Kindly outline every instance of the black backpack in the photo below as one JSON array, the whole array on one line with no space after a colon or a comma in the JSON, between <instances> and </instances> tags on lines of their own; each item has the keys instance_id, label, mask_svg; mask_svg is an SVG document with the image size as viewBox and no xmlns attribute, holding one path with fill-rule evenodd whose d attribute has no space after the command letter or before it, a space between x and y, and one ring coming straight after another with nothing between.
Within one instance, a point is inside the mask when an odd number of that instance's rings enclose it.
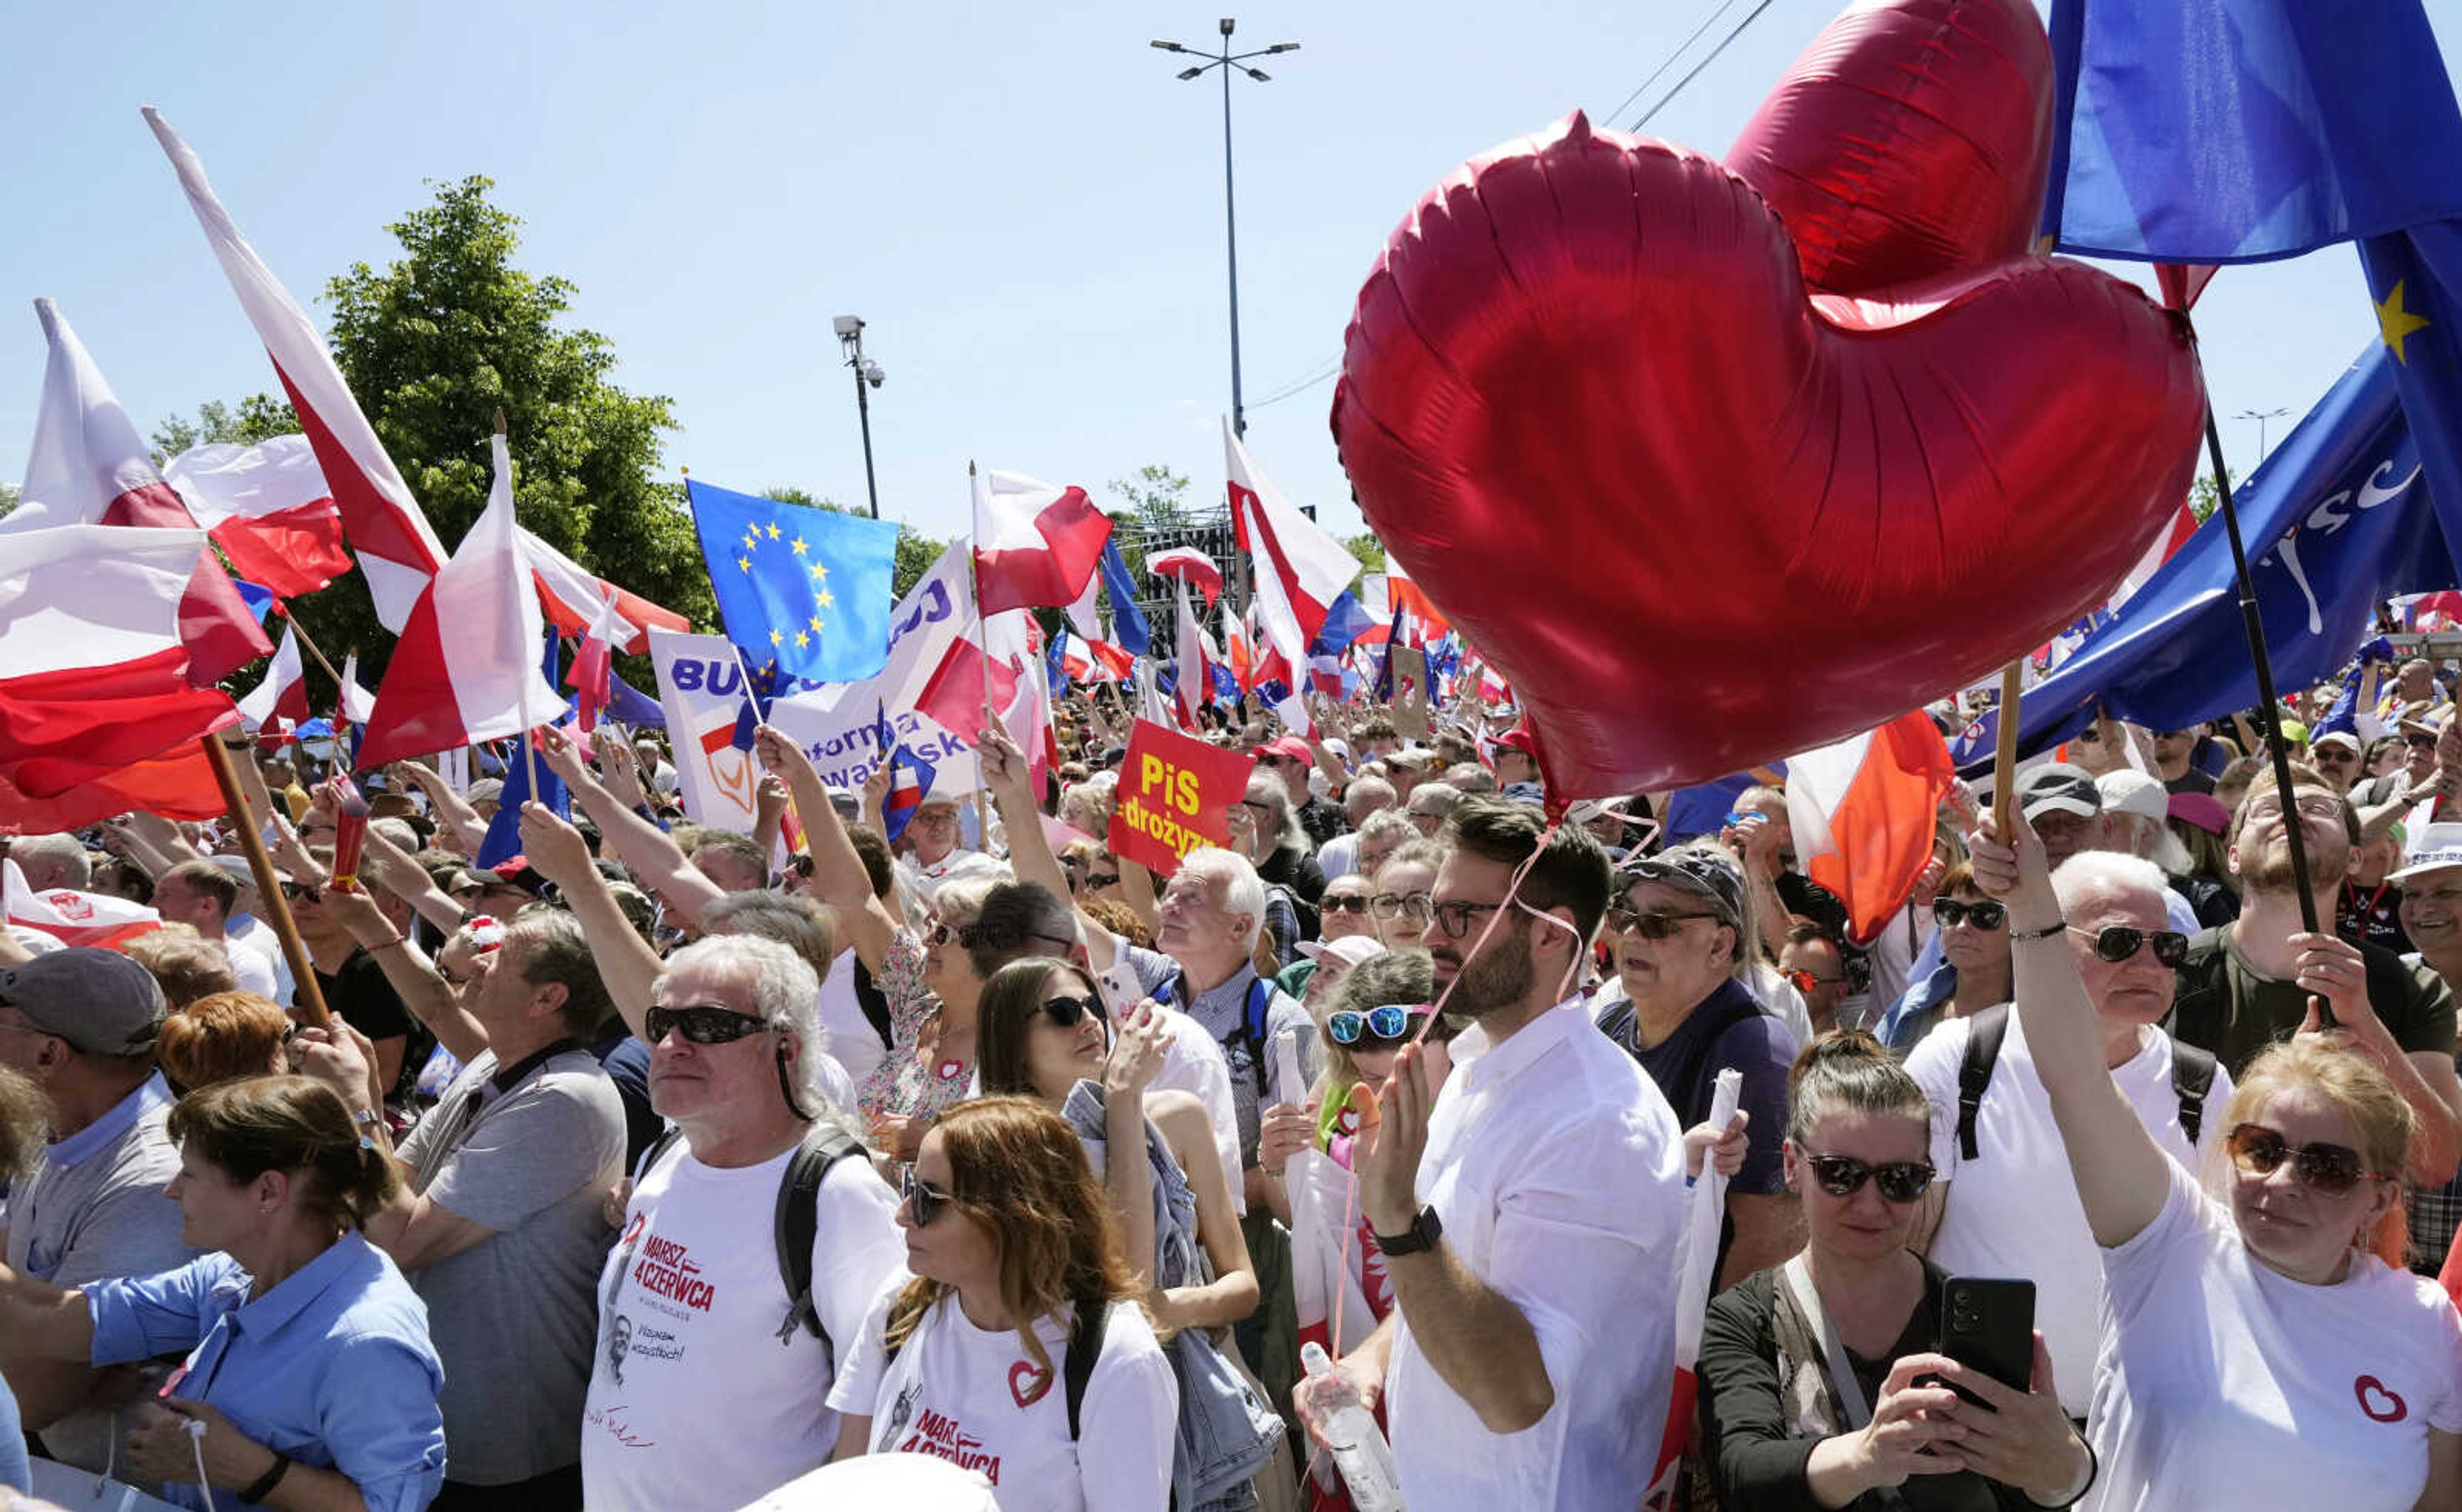
<instances>
[{"instance_id":1,"label":"black backpack","mask_svg":"<svg viewBox=\"0 0 2462 1512\"><path fill-rule=\"evenodd\" d=\"M1074 1325L1064 1350L1061 1372L1069 1436L1072 1443L1080 1438L1082 1402L1104 1345L1110 1306L1108 1301L1080 1298L1075 1304ZM884 1365L895 1360L903 1342L885 1350Z\"/></svg>"},{"instance_id":2,"label":"black backpack","mask_svg":"<svg viewBox=\"0 0 2462 1512\"><path fill-rule=\"evenodd\" d=\"M1979 1157L1976 1128L1980 1104L1989 1086L2007 1029L2010 1005L2003 1003L1975 1014L1959 1069L1959 1112L1956 1129L1961 1161L1973 1161ZM2213 1053L2172 1038L2171 1080L2183 1132L2192 1148L2200 1136L2203 1104L2212 1086L2217 1063Z\"/></svg>"},{"instance_id":3,"label":"black backpack","mask_svg":"<svg viewBox=\"0 0 2462 1512\"><path fill-rule=\"evenodd\" d=\"M834 1124L814 1124L789 1161L781 1180L774 1211L774 1240L780 1275L790 1303L776 1336L783 1345L798 1327L835 1351L811 1298L813 1248L817 1239L817 1194L828 1170L842 1159L865 1153L859 1140ZM636 1171L637 1183L681 1136L681 1130L671 1125L646 1151Z\"/></svg>"}]
</instances>

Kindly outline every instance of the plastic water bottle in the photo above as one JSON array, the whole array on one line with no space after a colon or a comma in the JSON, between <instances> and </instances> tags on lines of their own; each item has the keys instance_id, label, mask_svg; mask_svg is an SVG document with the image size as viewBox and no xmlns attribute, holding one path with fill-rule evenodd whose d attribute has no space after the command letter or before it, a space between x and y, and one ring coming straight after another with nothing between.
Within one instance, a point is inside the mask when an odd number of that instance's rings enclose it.
<instances>
[{"instance_id":1,"label":"plastic water bottle","mask_svg":"<svg viewBox=\"0 0 2462 1512\"><path fill-rule=\"evenodd\" d=\"M1397 1468L1390 1447L1372 1415L1361 1401L1354 1387L1333 1373L1332 1362L1322 1346L1312 1341L1302 1344L1301 1360L1310 1381L1309 1399L1312 1412L1329 1443L1332 1455L1356 1512L1403 1512L1404 1505Z\"/></svg>"}]
</instances>

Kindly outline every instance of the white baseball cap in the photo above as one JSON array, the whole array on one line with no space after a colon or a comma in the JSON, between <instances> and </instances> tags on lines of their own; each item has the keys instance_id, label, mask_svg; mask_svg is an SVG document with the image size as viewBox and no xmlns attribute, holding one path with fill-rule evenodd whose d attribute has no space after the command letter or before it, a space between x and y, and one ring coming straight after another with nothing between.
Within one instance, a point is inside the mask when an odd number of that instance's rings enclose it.
<instances>
[{"instance_id":1,"label":"white baseball cap","mask_svg":"<svg viewBox=\"0 0 2462 1512\"><path fill-rule=\"evenodd\" d=\"M2403 868L2387 874L2386 880L2397 884L2412 876L2445 869L2462 868L2462 823L2430 823L2424 827Z\"/></svg>"}]
</instances>

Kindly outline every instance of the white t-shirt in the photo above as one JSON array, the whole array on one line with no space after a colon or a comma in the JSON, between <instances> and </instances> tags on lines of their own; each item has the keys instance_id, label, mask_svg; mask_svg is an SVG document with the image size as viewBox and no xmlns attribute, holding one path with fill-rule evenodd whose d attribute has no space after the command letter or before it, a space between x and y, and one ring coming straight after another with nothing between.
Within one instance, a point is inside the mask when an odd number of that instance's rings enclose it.
<instances>
[{"instance_id":1,"label":"white t-shirt","mask_svg":"<svg viewBox=\"0 0 2462 1512\"><path fill-rule=\"evenodd\" d=\"M2045 1339L2062 1405L2071 1416L2084 1416L2092 1394L2102 1291L2102 1263L2043 1086L2013 1008L1991 1082L1976 1116L1977 1161L1962 1163L1956 1134L1959 1070L1973 1022L1962 1018L1942 1023L1911 1051L1905 1065L1931 1103L1931 1158L1948 1195L1929 1257L1951 1276L2028 1279L2036 1284L2035 1324ZM2198 1158L2182 1130L2171 1077L2171 1042L2160 1028L2148 1029L2139 1054L2110 1074L2164 1153L2193 1167ZM2201 1148L2210 1149L2221 1136L2221 1116L2233 1091L2228 1072L2218 1067L2204 1105Z\"/></svg>"},{"instance_id":2,"label":"white t-shirt","mask_svg":"<svg viewBox=\"0 0 2462 1512\"><path fill-rule=\"evenodd\" d=\"M2204 1194L2190 1172L2174 1163L2168 1200L2149 1228L2103 1255L2107 1292L2089 1432L2103 1469L2090 1506L2104 1512L2150 1512L2180 1507L2296 1508L2318 1512L2409 1512L2428 1481L2430 1430L2462 1433L2462 1317L2437 1285L2362 1254L2338 1285L2312 1286L2269 1270L2250 1255L2226 1208Z\"/></svg>"},{"instance_id":3,"label":"white t-shirt","mask_svg":"<svg viewBox=\"0 0 2462 1512\"><path fill-rule=\"evenodd\" d=\"M835 1447L839 1422L824 1402L838 1359L801 1328L780 1340L788 1301L778 1268L773 1226L776 1198L792 1149L757 1165L725 1170L702 1164L680 1139L636 1186L619 1240L600 1279L598 1333L583 1419L582 1460L587 1503L596 1512L727 1512L826 1461ZM812 1276L815 1309L840 1357L862 1329L868 1306L890 1276L902 1273L904 1255L894 1193L859 1156L831 1166L819 1188Z\"/></svg>"},{"instance_id":4,"label":"white t-shirt","mask_svg":"<svg viewBox=\"0 0 2462 1512\"><path fill-rule=\"evenodd\" d=\"M232 968L239 990L255 994L279 1004L286 1001L276 997L277 982L272 962L258 949L247 943L227 938L222 941L226 956Z\"/></svg>"},{"instance_id":5,"label":"white t-shirt","mask_svg":"<svg viewBox=\"0 0 2462 1512\"><path fill-rule=\"evenodd\" d=\"M283 955L278 935L268 925L251 914L234 915L226 921L226 941L254 950L268 961L273 974L275 985L272 1001L287 1006L292 1002L296 988L287 958Z\"/></svg>"},{"instance_id":6,"label":"white t-shirt","mask_svg":"<svg viewBox=\"0 0 2462 1512\"><path fill-rule=\"evenodd\" d=\"M856 957L851 945L834 957L821 987L818 1009L820 1024L829 1036L829 1048L855 1087L860 1087L888 1053L878 1034L866 1015L855 993L854 979ZM857 1111L852 1101L844 1105L851 1113Z\"/></svg>"},{"instance_id":7,"label":"white t-shirt","mask_svg":"<svg viewBox=\"0 0 2462 1512\"><path fill-rule=\"evenodd\" d=\"M1101 1350L1080 1404L1081 1439L1070 1441L1061 1373L1069 1324L1068 1315L1046 1317L1035 1326L1050 1365L1039 1371L1012 1329L983 1330L966 1319L954 1295L935 1302L893 1361L884 1357L888 1310L906 1278L901 1276L879 1295L828 1397L832 1409L872 1417L871 1453L911 1453L944 1458L987 1477L1003 1512L1157 1512L1170 1497L1177 1412L1176 1378L1140 1308L1130 1301L1112 1304Z\"/></svg>"}]
</instances>

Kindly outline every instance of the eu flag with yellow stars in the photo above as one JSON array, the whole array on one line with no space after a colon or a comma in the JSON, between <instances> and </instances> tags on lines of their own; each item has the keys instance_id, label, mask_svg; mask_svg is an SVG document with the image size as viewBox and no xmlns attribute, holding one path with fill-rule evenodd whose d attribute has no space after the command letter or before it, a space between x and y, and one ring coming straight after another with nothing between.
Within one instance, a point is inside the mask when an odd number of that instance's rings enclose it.
<instances>
[{"instance_id":1,"label":"eu flag with yellow stars","mask_svg":"<svg viewBox=\"0 0 2462 1512\"><path fill-rule=\"evenodd\" d=\"M687 480L687 495L726 634L739 649L747 674L769 692L790 678L815 683L861 680L882 671L888 655L896 525L763 497L750 496Z\"/></svg>"}]
</instances>

